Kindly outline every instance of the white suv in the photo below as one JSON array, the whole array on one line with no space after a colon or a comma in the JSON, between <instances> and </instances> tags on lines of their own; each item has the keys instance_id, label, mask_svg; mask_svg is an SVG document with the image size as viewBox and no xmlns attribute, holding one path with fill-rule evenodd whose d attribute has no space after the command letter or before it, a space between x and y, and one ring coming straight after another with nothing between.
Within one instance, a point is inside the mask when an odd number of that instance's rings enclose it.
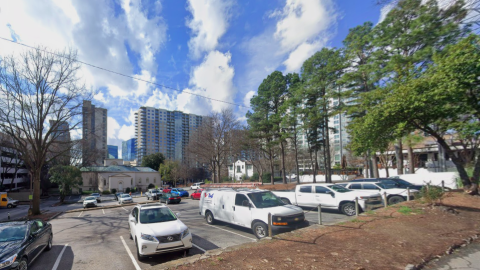
<instances>
[{"instance_id":1,"label":"white suv","mask_svg":"<svg viewBox=\"0 0 480 270\"><path fill-rule=\"evenodd\" d=\"M152 255L183 250L189 251L192 247L192 236L186 225L177 218L179 214L174 214L166 205L158 203L150 203L152 204L137 205L132 211L129 216L130 239L134 240L136 245L138 261L140 261L147 257Z\"/></svg>"}]
</instances>

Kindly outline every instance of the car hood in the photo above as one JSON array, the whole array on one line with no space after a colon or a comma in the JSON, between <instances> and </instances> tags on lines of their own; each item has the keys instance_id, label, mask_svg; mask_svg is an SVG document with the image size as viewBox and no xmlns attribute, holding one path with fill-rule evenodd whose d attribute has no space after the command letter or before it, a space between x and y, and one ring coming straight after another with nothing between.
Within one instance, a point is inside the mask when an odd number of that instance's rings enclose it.
<instances>
[{"instance_id":1,"label":"car hood","mask_svg":"<svg viewBox=\"0 0 480 270\"><path fill-rule=\"evenodd\" d=\"M163 236L175 234L178 234L182 232L187 229L187 227L184 223L177 219L177 220L165 222L158 223L144 224L140 224L140 231L146 234L152 235L155 236Z\"/></svg>"},{"instance_id":2,"label":"car hood","mask_svg":"<svg viewBox=\"0 0 480 270\"><path fill-rule=\"evenodd\" d=\"M84 203L91 203L96 202L96 199L91 199L93 200L84 200Z\"/></svg>"},{"instance_id":3,"label":"car hood","mask_svg":"<svg viewBox=\"0 0 480 270\"><path fill-rule=\"evenodd\" d=\"M0 242L0 261L1 261L7 258L17 251L20 248L23 241L21 240L17 241L12 241L4 242Z\"/></svg>"},{"instance_id":4,"label":"car hood","mask_svg":"<svg viewBox=\"0 0 480 270\"><path fill-rule=\"evenodd\" d=\"M299 207L292 205L283 205L285 206L280 206L268 208L262 208L265 210L269 209L267 210L274 215L287 216L296 214L303 213L303 209L302 209Z\"/></svg>"}]
</instances>

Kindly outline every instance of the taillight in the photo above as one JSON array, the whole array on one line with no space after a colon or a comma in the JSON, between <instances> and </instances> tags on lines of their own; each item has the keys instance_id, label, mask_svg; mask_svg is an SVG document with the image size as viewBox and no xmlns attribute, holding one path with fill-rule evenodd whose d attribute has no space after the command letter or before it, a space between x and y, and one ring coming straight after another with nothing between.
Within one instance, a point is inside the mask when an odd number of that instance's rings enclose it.
<instances>
[{"instance_id":1,"label":"taillight","mask_svg":"<svg viewBox=\"0 0 480 270\"><path fill-rule=\"evenodd\" d=\"M169 200L173 200L175 198L170 197Z\"/></svg>"}]
</instances>

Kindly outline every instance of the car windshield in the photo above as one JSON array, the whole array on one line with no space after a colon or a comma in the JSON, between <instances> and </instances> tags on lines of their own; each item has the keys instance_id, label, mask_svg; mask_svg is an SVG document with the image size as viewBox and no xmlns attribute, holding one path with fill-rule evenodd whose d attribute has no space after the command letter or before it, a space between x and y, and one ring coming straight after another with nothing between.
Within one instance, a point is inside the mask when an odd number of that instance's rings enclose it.
<instances>
[{"instance_id":1,"label":"car windshield","mask_svg":"<svg viewBox=\"0 0 480 270\"><path fill-rule=\"evenodd\" d=\"M5 226L0 226L0 242L16 241L24 239L26 234L27 229L27 225L9 225Z\"/></svg>"},{"instance_id":2,"label":"car windshield","mask_svg":"<svg viewBox=\"0 0 480 270\"><path fill-rule=\"evenodd\" d=\"M96 198L94 197L89 197L85 198L85 200L96 200Z\"/></svg>"},{"instance_id":3,"label":"car windshield","mask_svg":"<svg viewBox=\"0 0 480 270\"><path fill-rule=\"evenodd\" d=\"M180 188L176 189L179 191L184 191L184 189Z\"/></svg>"},{"instance_id":4,"label":"car windshield","mask_svg":"<svg viewBox=\"0 0 480 270\"><path fill-rule=\"evenodd\" d=\"M131 197L127 194L123 194L122 193L121 198L129 198Z\"/></svg>"},{"instance_id":5,"label":"car windshield","mask_svg":"<svg viewBox=\"0 0 480 270\"><path fill-rule=\"evenodd\" d=\"M266 208L271 207L282 206L286 204L279 198L269 191L266 192L250 193L249 192L248 196L253 203L254 203L255 207L260 208Z\"/></svg>"},{"instance_id":6,"label":"car windshield","mask_svg":"<svg viewBox=\"0 0 480 270\"><path fill-rule=\"evenodd\" d=\"M170 209L166 207L161 207L163 208L156 208L141 210L140 213L140 222L143 223L154 223L172 221L177 219L175 215L172 213Z\"/></svg>"},{"instance_id":7,"label":"car windshield","mask_svg":"<svg viewBox=\"0 0 480 270\"><path fill-rule=\"evenodd\" d=\"M157 190L153 190L150 192L154 193L158 193L158 191Z\"/></svg>"},{"instance_id":8,"label":"car windshield","mask_svg":"<svg viewBox=\"0 0 480 270\"><path fill-rule=\"evenodd\" d=\"M99 193L92 193L92 196L99 196Z\"/></svg>"},{"instance_id":9,"label":"car windshield","mask_svg":"<svg viewBox=\"0 0 480 270\"><path fill-rule=\"evenodd\" d=\"M340 193L350 192L353 190L351 190L339 185L328 185L330 186L326 186Z\"/></svg>"},{"instance_id":10,"label":"car windshield","mask_svg":"<svg viewBox=\"0 0 480 270\"><path fill-rule=\"evenodd\" d=\"M389 181L393 181L399 184L406 186L413 186L413 184L402 179L396 179L394 180L387 180Z\"/></svg>"}]
</instances>

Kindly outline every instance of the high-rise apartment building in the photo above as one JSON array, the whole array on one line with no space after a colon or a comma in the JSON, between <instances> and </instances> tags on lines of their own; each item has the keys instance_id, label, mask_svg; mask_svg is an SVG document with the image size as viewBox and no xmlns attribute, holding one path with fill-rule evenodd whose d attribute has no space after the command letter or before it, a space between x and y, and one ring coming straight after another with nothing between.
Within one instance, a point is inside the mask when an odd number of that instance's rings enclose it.
<instances>
[{"instance_id":1,"label":"high-rise apartment building","mask_svg":"<svg viewBox=\"0 0 480 270\"><path fill-rule=\"evenodd\" d=\"M167 159L176 160L180 161L185 159L185 148L188 144L190 135L194 131L202 124L203 117L198 115L188 114L178 111L171 111L149 107L141 107L135 114L135 131L137 142L136 146L137 154L137 161L140 165L143 156L159 152L164 154Z\"/></svg>"},{"instance_id":2,"label":"high-rise apartment building","mask_svg":"<svg viewBox=\"0 0 480 270\"><path fill-rule=\"evenodd\" d=\"M125 161L134 161L136 158L136 138L132 138L132 139L125 141L122 142L122 159Z\"/></svg>"},{"instance_id":3,"label":"high-rise apartment building","mask_svg":"<svg viewBox=\"0 0 480 270\"><path fill-rule=\"evenodd\" d=\"M64 142L70 142L70 130L68 122L64 121L50 120L49 121L50 126L57 125L54 129L52 133L52 138L55 138L55 141Z\"/></svg>"},{"instance_id":4,"label":"high-rise apartment building","mask_svg":"<svg viewBox=\"0 0 480 270\"><path fill-rule=\"evenodd\" d=\"M113 159L118 159L118 146L110 145L106 146L108 147L108 158Z\"/></svg>"},{"instance_id":5,"label":"high-rise apartment building","mask_svg":"<svg viewBox=\"0 0 480 270\"><path fill-rule=\"evenodd\" d=\"M83 138L84 144L82 148L82 161L84 165L96 165L101 166L104 159L108 158L107 139L107 109L102 108L98 108L91 104L91 101L84 100L82 109L83 121Z\"/></svg>"}]
</instances>

